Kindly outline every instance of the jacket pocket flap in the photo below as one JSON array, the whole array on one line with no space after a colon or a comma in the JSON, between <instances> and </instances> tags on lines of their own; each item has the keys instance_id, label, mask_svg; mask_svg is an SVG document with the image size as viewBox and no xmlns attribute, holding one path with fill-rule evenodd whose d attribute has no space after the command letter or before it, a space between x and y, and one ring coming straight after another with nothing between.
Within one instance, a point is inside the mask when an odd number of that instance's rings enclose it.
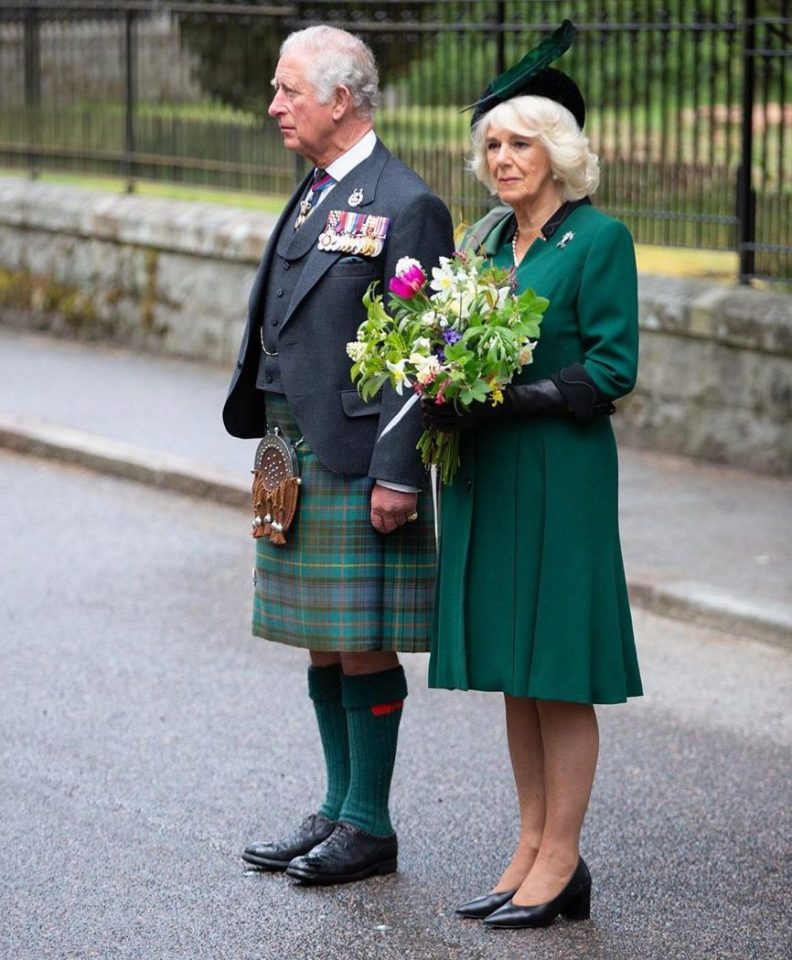
<instances>
[{"instance_id":1,"label":"jacket pocket flap","mask_svg":"<svg viewBox=\"0 0 792 960\"><path fill-rule=\"evenodd\" d=\"M341 391L341 400L344 413L348 417L376 416L381 412L382 404L380 400L376 400L369 402L364 402L355 389L350 390Z\"/></svg>"}]
</instances>

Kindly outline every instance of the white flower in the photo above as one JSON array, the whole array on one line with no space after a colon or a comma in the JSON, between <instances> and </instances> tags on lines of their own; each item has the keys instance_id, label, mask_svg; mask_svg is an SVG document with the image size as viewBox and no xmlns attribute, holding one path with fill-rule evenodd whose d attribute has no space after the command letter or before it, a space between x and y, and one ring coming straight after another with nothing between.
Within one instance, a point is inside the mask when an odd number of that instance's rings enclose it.
<instances>
[{"instance_id":1,"label":"white flower","mask_svg":"<svg viewBox=\"0 0 792 960\"><path fill-rule=\"evenodd\" d=\"M347 355L356 363L363 359L366 353L366 344L358 341L347 342L346 349Z\"/></svg>"},{"instance_id":2,"label":"white flower","mask_svg":"<svg viewBox=\"0 0 792 960\"><path fill-rule=\"evenodd\" d=\"M536 345L535 342L528 341L521 349L518 355L518 362L521 366L525 366L533 362L533 351Z\"/></svg>"},{"instance_id":3,"label":"white flower","mask_svg":"<svg viewBox=\"0 0 792 960\"><path fill-rule=\"evenodd\" d=\"M453 267L453 263L448 257L440 257L440 267L432 267L432 280L430 283L430 288L438 293L441 300L452 294L456 286L456 277Z\"/></svg>"},{"instance_id":4,"label":"white flower","mask_svg":"<svg viewBox=\"0 0 792 960\"><path fill-rule=\"evenodd\" d=\"M471 308L476 298L475 292L470 290L465 291L459 291L449 299L446 305L447 313L465 320L469 317ZM465 329L463 324L462 329Z\"/></svg>"},{"instance_id":5,"label":"white flower","mask_svg":"<svg viewBox=\"0 0 792 960\"><path fill-rule=\"evenodd\" d=\"M422 352L422 356L428 354L431 350L431 343L429 339L425 337L420 337L415 340L413 344L413 350Z\"/></svg>"},{"instance_id":6,"label":"white flower","mask_svg":"<svg viewBox=\"0 0 792 960\"><path fill-rule=\"evenodd\" d=\"M437 313L433 310L427 310L421 317L421 323L425 326L429 327L434 326L437 318Z\"/></svg>"},{"instance_id":7,"label":"white flower","mask_svg":"<svg viewBox=\"0 0 792 960\"><path fill-rule=\"evenodd\" d=\"M393 384L397 394L402 395L403 385L410 386L410 382L406 375L404 370L405 360L401 359L396 364L386 360L386 365L392 375Z\"/></svg>"},{"instance_id":8,"label":"white flower","mask_svg":"<svg viewBox=\"0 0 792 960\"><path fill-rule=\"evenodd\" d=\"M440 361L436 355L425 356L414 353L410 356L409 361L416 367L416 379L423 384L430 382L435 379L441 368Z\"/></svg>"},{"instance_id":9,"label":"white flower","mask_svg":"<svg viewBox=\"0 0 792 960\"><path fill-rule=\"evenodd\" d=\"M416 259L405 256L399 259L396 264L395 271L395 275L399 277L404 275L415 266L424 273L421 263Z\"/></svg>"}]
</instances>

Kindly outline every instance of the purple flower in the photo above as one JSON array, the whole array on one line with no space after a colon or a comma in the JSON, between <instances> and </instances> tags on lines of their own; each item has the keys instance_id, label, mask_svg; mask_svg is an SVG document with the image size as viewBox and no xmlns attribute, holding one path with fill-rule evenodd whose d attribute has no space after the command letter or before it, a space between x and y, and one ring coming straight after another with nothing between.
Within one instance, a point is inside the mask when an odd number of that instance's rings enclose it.
<instances>
[{"instance_id":1,"label":"purple flower","mask_svg":"<svg viewBox=\"0 0 792 960\"><path fill-rule=\"evenodd\" d=\"M462 338L459 332L452 328L445 329L442 334L443 338L447 344L451 345L461 340Z\"/></svg>"}]
</instances>

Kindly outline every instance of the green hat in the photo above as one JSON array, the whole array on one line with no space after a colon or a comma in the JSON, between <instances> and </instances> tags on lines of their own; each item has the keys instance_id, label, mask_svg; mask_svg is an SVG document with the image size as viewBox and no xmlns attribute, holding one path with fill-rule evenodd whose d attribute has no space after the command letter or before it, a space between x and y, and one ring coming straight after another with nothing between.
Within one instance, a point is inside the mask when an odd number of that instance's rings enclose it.
<instances>
[{"instance_id":1,"label":"green hat","mask_svg":"<svg viewBox=\"0 0 792 960\"><path fill-rule=\"evenodd\" d=\"M471 126L475 124L484 114L499 104L517 96L532 95L546 97L566 107L574 116L581 129L585 120L585 102L579 89L572 79L561 71L548 67L549 63L561 56L570 46L577 31L571 21L565 19L557 30L525 55L516 65L491 81L482 97L477 101L464 109L473 109Z\"/></svg>"}]
</instances>

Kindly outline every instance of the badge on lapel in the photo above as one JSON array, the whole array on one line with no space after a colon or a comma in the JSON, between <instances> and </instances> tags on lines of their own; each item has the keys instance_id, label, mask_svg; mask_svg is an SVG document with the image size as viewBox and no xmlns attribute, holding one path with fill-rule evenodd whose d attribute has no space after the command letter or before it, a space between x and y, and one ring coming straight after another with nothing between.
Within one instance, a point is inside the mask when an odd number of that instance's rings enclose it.
<instances>
[{"instance_id":1,"label":"badge on lapel","mask_svg":"<svg viewBox=\"0 0 792 960\"><path fill-rule=\"evenodd\" d=\"M351 211L331 210L324 228L318 239L318 246L320 250L375 257L382 252L389 228L390 218L377 215L358 214Z\"/></svg>"}]
</instances>

